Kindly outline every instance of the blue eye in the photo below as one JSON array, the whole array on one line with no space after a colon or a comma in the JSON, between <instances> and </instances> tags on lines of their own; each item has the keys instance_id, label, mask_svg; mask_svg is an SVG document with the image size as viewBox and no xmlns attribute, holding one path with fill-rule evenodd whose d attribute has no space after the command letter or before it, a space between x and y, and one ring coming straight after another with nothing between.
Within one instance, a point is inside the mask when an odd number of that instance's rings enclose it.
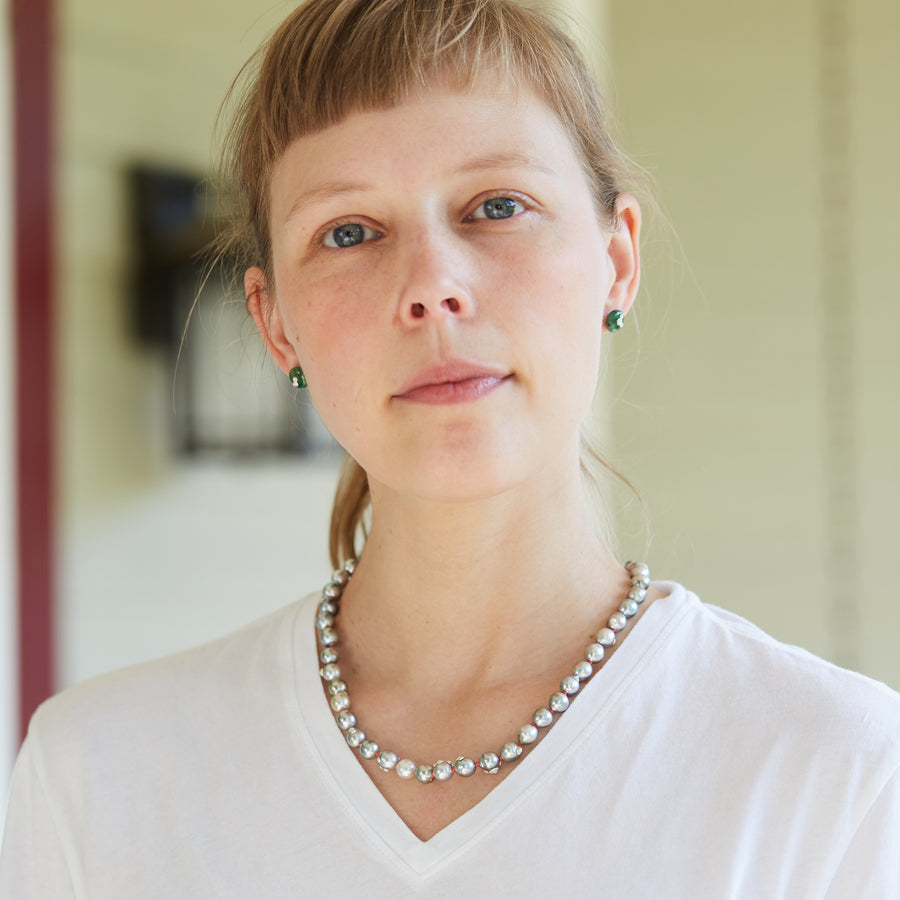
<instances>
[{"instance_id":1,"label":"blue eye","mask_svg":"<svg viewBox=\"0 0 900 900\"><path fill-rule=\"evenodd\" d=\"M513 198L500 196L489 199L480 204L473 214L471 218L484 218L497 220L509 218L524 210L523 204Z\"/></svg>"},{"instance_id":2,"label":"blue eye","mask_svg":"<svg viewBox=\"0 0 900 900\"><path fill-rule=\"evenodd\" d=\"M516 212L516 204L513 199L505 198L495 198L484 203L484 208L486 216L493 219L499 219L511 217Z\"/></svg>"},{"instance_id":3,"label":"blue eye","mask_svg":"<svg viewBox=\"0 0 900 900\"><path fill-rule=\"evenodd\" d=\"M367 240L375 238L379 235L373 230L357 223L346 223L335 228L326 235L323 241L324 245L333 248L346 248L356 246Z\"/></svg>"}]
</instances>

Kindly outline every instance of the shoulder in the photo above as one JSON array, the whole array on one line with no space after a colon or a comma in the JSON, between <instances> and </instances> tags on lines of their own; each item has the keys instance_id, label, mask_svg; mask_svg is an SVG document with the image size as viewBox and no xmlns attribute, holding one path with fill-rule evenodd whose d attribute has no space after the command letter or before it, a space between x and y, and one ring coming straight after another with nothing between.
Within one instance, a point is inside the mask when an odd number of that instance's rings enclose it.
<instances>
[{"instance_id":1,"label":"shoulder","mask_svg":"<svg viewBox=\"0 0 900 900\"><path fill-rule=\"evenodd\" d=\"M885 684L837 666L801 648L783 643L736 614L703 602L690 592L674 584L669 599L682 609L678 633L682 648L691 658L682 660L694 691L708 703L717 703L716 716L729 727L760 734L760 739L768 741L770 755L791 744L810 760L826 754L855 768L864 764L881 771L885 778L900 765L900 695Z\"/></svg>"},{"instance_id":2,"label":"shoulder","mask_svg":"<svg viewBox=\"0 0 900 900\"><path fill-rule=\"evenodd\" d=\"M874 710L882 711L889 722L900 726L900 695L885 684L827 661L800 647L781 642L740 616L727 610L702 602L689 592L685 593L695 612L698 637L727 658L737 677L758 681L793 704L814 701L832 703L835 713L848 707L863 716Z\"/></svg>"},{"instance_id":3,"label":"shoulder","mask_svg":"<svg viewBox=\"0 0 900 900\"><path fill-rule=\"evenodd\" d=\"M311 781L291 778L306 749L297 710L293 644L300 628L312 625L314 595L208 644L93 678L47 700L33 716L14 774L9 800L7 878L33 879L35 870L54 881L46 896L64 894L58 884L73 884L72 895L132 896L130 882L143 884L142 896L171 894L172 869L198 888L183 895L200 896L209 876L209 860L185 851L193 835L203 835L218 874L243 872L233 835L271 835L269 823L283 813L283 796L292 790L298 806ZM164 871L152 862L161 858L172 864Z\"/></svg>"},{"instance_id":4,"label":"shoulder","mask_svg":"<svg viewBox=\"0 0 900 900\"><path fill-rule=\"evenodd\" d=\"M829 884L897 883L896 841L900 828L900 696L885 685L833 665L800 648L784 644L737 615L705 603L677 584L656 584L667 594L650 607L632 637L646 624L644 665L619 720L649 763L640 770L650 785L645 795L673 798L671 815L703 851L701 859L755 859L757 871L746 871L747 896L827 896ZM834 896L888 896L863 889ZM726 873L734 886L737 869ZM641 833L648 834L655 825L650 821Z\"/></svg>"},{"instance_id":5,"label":"shoulder","mask_svg":"<svg viewBox=\"0 0 900 900\"><path fill-rule=\"evenodd\" d=\"M182 744L215 732L217 724L245 716L260 696L271 697L280 685L287 686L291 672L293 626L299 611L310 604L310 596L260 619L231 634L193 648L98 676L66 689L43 703L34 715L28 729L29 744L39 758L51 758L69 765L82 757L102 756L108 759L117 746L126 755L169 742Z\"/></svg>"}]
</instances>

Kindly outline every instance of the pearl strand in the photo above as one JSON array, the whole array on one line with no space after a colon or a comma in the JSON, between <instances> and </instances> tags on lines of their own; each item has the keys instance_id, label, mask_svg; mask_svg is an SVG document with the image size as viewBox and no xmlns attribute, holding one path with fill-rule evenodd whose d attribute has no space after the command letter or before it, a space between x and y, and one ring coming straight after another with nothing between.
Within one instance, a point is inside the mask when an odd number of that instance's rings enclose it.
<instances>
[{"instance_id":1,"label":"pearl strand","mask_svg":"<svg viewBox=\"0 0 900 900\"><path fill-rule=\"evenodd\" d=\"M454 774L468 778L478 769L487 774L497 774L502 764L517 761L525 747L539 739L539 729L547 729L554 722L554 714L561 715L570 705L570 698L603 662L609 648L616 644L616 636L636 613L646 597L650 581L649 569L645 563L627 562L626 568L632 579L632 585L625 598L584 652L584 657L575 664L571 674L561 679L559 691L552 694L547 705L534 711L531 722L519 728L516 740L505 742L498 752L489 751L482 754L477 762L468 757L459 756L454 764L442 759L431 765L418 765L409 759L400 759L395 752L381 748L359 728L355 714L351 711L348 687L341 677L338 648L339 638L335 623L343 590L355 570L357 560L351 559L332 575L332 580L323 588L322 598L317 608L315 624L320 645L321 676L326 688L337 723L350 747L357 750L364 759L375 760L384 772L394 771L403 779L415 778L422 783L449 781Z\"/></svg>"}]
</instances>

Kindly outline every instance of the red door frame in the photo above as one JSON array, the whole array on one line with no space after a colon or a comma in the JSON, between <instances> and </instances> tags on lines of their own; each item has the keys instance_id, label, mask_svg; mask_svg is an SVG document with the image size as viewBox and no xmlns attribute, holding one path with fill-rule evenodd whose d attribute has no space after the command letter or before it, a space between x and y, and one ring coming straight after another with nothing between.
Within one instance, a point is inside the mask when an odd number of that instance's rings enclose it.
<instances>
[{"instance_id":1,"label":"red door frame","mask_svg":"<svg viewBox=\"0 0 900 900\"><path fill-rule=\"evenodd\" d=\"M54 249L54 170L53 0L10 0L12 31L12 149L14 252L14 343L15 447L18 620L19 642L19 719L22 736L35 707L54 691L55 498L53 388L55 381L55 356L53 344L55 254Z\"/></svg>"}]
</instances>

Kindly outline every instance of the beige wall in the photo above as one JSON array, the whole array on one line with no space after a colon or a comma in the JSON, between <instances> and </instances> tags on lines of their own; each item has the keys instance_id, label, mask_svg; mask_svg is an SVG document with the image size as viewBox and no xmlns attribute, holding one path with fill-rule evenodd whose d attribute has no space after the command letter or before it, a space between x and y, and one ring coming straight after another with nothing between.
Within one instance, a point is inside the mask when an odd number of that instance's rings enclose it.
<instances>
[{"instance_id":1,"label":"beige wall","mask_svg":"<svg viewBox=\"0 0 900 900\"><path fill-rule=\"evenodd\" d=\"M67 376L61 391L61 481L66 511L105 504L158 478L167 460L160 422L171 402L172 375L159 355L136 351L127 334L127 228L124 172L128 165L144 161L204 173L211 158L213 122L228 83L259 42L292 5L286 2L266 3L263 8L242 0L162 0L147 4L125 4L101 0L61 0L60 7L60 224L62 316L59 326L60 371Z\"/></svg>"},{"instance_id":2,"label":"beige wall","mask_svg":"<svg viewBox=\"0 0 900 900\"><path fill-rule=\"evenodd\" d=\"M850 238L856 257L856 308L859 326L854 348L859 374L859 412L853 426L860 436L860 560L865 576L859 583L864 613L861 629L861 656L865 667L900 689L900 654L897 650L900 616L888 575L898 558L897 542L900 535L900 356L898 345L900 326L900 256L897 251L898 229L896 217L900 203L900 127L897 120L897 87L900 83L900 58L897 51L897 36L900 31L900 6L875 0L863 0L852 8L851 26L855 37L852 50L852 96L856 121L852 135L855 149L852 189L855 214Z\"/></svg>"},{"instance_id":3,"label":"beige wall","mask_svg":"<svg viewBox=\"0 0 900 900\"><path fill-rule=\"evenodd\" d=\"M898 483L895 446L900 436L900 370L894 345L900 319L897 291L900 263L892 244L900 187L895 160L900 152L900 133L893 114L900 64L888 38L900 28L900 7L865 3L854 5L844 37L849 76L848 156L821 141L822 116L841 112L840 96L831 94L823 109L822 49L814 7L793 0L733 6L698 2L634 4L612 0L611 41L621 119L628 149L655 175L662 200L684 252L662 232L649 243L639 359L633 362L634 333L622 344L618 374L623 398L613 418L619 461L640 485L653 514L655 571L686 581L711 602L734 609L781 637L900 686L900 660L893 646L900 615L883 580L898 529ZM848 208L836 214L822 178L849 178ZM830 313L826 307L835 277L849 280ZM836 227L824 244L823 224Z\"/></svg>"}]
</instances>

